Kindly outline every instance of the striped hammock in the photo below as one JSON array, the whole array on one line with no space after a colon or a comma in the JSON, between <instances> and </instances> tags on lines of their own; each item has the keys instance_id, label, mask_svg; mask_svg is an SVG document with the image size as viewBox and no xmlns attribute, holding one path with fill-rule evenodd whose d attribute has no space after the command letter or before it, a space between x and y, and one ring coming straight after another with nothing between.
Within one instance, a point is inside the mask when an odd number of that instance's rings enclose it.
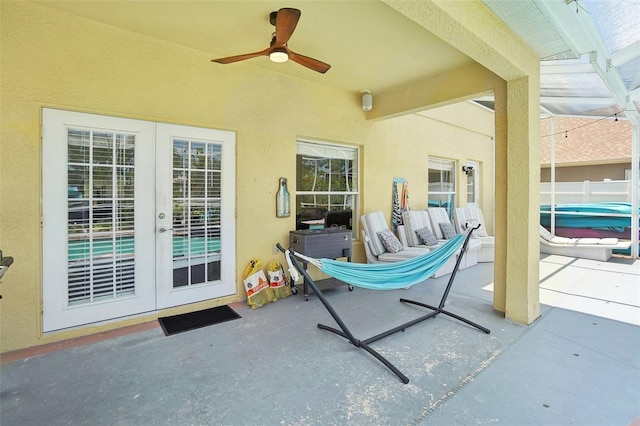
<instances>
[{"instance_id":1,"label":"striped hammock","mask_svg":"<svg viewBox=\"0 0 640 426\"><path fill-rule=\"evenodd\" d=\"M395 263L385 263L365 264L340 261L324 258L316 259L294 252L295 256L318 267L322 272L351 285L372 290L391 290L405 288L423 281L430 277L452 257L460 249L466 238L466 233L462 233L449 240L443 245L422 255ZM289 264L289 270L294 280L299 276L290 259L290 250L286 250L285 255Z\"/></svg>"}]
</instances>

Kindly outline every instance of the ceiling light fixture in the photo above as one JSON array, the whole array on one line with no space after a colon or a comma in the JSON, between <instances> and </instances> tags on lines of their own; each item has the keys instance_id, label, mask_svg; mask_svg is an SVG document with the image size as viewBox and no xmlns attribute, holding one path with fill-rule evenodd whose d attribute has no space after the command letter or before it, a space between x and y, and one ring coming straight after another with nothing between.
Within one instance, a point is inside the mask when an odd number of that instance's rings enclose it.
<instances>
[{"instance_id":1,"label":"ceiling light fixture","mask_svg":"<svg viewBox=\"0 0 640 426\"><path fill-rule=\"evenodd\" d=\"M269 57L272 62L281 63L288 61L289 58L287 53L285 49L279 48L275 49L269 53Z\"/></svg>"},{"instance_id":2,"label":"ceiling light fixture","mask_svg":"<svg viewBox=\"0 0 640 426\"><path fill-rule=\"evenodd\" d=\"M372 108L372 96L370 91L368 90L362 90L361 93L363 94L362 97L362 107L364 111L370 111Z\"/></svg>"}]
</instances>

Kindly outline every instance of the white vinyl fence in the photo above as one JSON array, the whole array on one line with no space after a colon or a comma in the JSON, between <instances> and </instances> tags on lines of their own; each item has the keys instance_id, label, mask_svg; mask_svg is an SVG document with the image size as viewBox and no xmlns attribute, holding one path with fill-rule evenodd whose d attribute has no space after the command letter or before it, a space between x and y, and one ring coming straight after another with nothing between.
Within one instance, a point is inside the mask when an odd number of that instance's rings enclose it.
<instances>
[{"instance_id":1,"label":"white vinyl fence","mask_svg":"<svg viewBox=\"0 0 640 426\"><path fill-rule=\"evenodd\" d=\"M631 203L631 180L605 180L607 181L561 182L555 182L555 204L578 204L608 202L627 202ZM551 182L540 183L540 205L551 205Z\"/></svg>"}]
</instances>

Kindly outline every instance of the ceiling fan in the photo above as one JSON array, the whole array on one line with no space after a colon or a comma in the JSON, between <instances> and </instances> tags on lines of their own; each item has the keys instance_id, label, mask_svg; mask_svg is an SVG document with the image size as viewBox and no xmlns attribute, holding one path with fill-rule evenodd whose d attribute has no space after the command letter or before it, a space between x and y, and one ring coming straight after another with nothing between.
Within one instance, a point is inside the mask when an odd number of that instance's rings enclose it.
<instances>
[{"instance_id":1,"label":"ceiling fan","mask_svg":"<svg viewBox=\"0 0 640 426\"><path fill-rule=\"evenodd\" d=\"M273 62L285 62L289 59L310 69L324 74L331 67L330 65L315 59L295 53L288 48L287 44L296 27L301 15L301 11L293 8L283 8L275 12L271 12L270 17L270 23L275 26L275 32L272 37L270 47L258 52L227 57L212 60L212 62L223 64L227 64L253 58L260 56L269 56Z\"/></svg>"}]
</instances>

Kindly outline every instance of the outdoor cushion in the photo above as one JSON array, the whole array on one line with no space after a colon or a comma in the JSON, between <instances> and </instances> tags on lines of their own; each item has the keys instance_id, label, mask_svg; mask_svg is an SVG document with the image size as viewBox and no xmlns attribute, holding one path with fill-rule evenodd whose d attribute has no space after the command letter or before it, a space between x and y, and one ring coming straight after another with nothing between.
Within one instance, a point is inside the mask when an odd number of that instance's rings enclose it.
<instances>
[{"instance_id":1,"label":"outdoor cushion","mask_svg":"<svg viewBox=\"0 0 640 426\"><path fill-rule=\"evenodd\" d=\"M416 231L426 227L430 232L436 235L433 230L428 212L425 210L418 210L412 211L411 210L403 212L403 220L405 228L407 243L410 247L420 246L424 243L417 237Z\"/></svg>"},{"instance_id":2,"label":"outdoor cushion","mask_svg":"<svg viewBox=\"0 0 640 426\"><path fill-rule=\"evenodd\" d=\"M617 238L571 238L555 236L551 236L553 237L548 241L555 244L580 245L615 245L619 242Z\"/></svg>"},{"instance_id":3,"label":"outdoor cushion","mask_svg":"<svg viewBox=\"0 0 640 426\"><path fill-rule=\"evenodd\" d=\"M600 238L579 238L575 240L577 244L587 244L591 245L596 244L600 244Z\"/></svg>"},{"instance_id":4,"label":"outdoor cushion","mask_svg":"<svg viewBox=\"0 0 640 426\"><path fill-rule=\"evenodd\" d=\"M388 225L382 212L380 211L374 212L362 215L363 226L369 237L370 248L373 255L378 256L386 251L381 239L376 237L378 232L388 229Z\"/></svg>"},{"instance_id":5,"label":"outdoor cushion","mask_svg":"<svg viewBox=\"0 0 640 426\"><path fill-rule=\"evenodd\" d=\"M403 250L403 246L398 239L388 228L384 230L377 233L377 234L381 241L384 246L389 253L397 253Z\"/></svg>"},{"instance_id":6,"label":"outdoor cushion","mask_svg":"<svg viewBox=\"0 0 640 426\"><path fill-rule=\"evenodd\" d=\"M616 238L578 238L576 242L579 245L615 245L620 241Z\"/></svg>"},{"instance_id":7,"label":"outdoor cushion","mask_svg":"<svg viewBox=\"0 0 640 426\"><path fill-rule=\"evenodd\" d=\"M473 205L469 205L466 207L459 207L454 210L454 215L455 221L459 229L459 232L464 232L466 225L473 223L473 227L480 225L480 228L474 232L474 237L488 237L484 223L484 219L481 210Z\"/></svg>"},{"instance_id":8,"label":"outdoor cushion","mask_svg":"<svg viewBox=\"0 0 640 426\"><path fill-rule=\"evenodd\" d=\"M564 237L553 236L550 242L556 244L568 244L575 243L576 241L576 239L575 239Z\"/></svg>"},{"instance_id":9,"label":"outdoor cushion","mask_svg":"<svg viewBox=\"0 0 640 426\"><path fill-rule=\"evenodd\" d=\"M420 241L425 245L430 246L438 245L437 244L438 242L435 236L431 231L430 227L425 227L415 231L415 233Z\"/></svg>"},{"instance_id":10,"label":"outdoor cushion","mask_svg":"<svg viewBox=\"0 0 640 426\"><path fill-rule=\"evenodd\" d=\"M618 244L619 240L618 238L601 238L598 244L607 245L614 245Z\"/></svg>"},{"instance_id":11,"label":"outdoor cushion","mask_svg":"<svg viewBox=\"0 0 640 426\"><path fill-rule=\"evenodd\" d=\"M477 231L478 232L478 236L483 237L487 237L488 235L485 228L484 224L485 222L483 214L481 209L475 205L471 205L467 206L468 211L469 210L471 218L475 218L479 221L480 227Z\"/></svg>"},{"instance_id":12,"label":"outdoor cushion","mask_svg":"<svg viewBox=\"0 0 640 426\"><path fill-rule=\"evenodd\" d=\"M395 253L386 252L378 256L378 262L396 262L405 260L413 258L427 253L430 249L423 247L405 247L401 252Z\"/></svg>"},{"instance_id":13,"label":"outdoor cushion","mask_svg":"<svg viewBox=\"0 0 640 426\"><path fill-rule=\"evenodd\" d=\"M480 225L480 228L473 231L472 232L471 238L478 238L480 237L479 233L482 228L478 219L467 219L465 223L465 231L470 228L474 228Z\"/></svg>"},{"instance_id":14,"label":"outdoor cushion","mask_svg":"<svg viewBox=\"0 0 640 426\"><path fill-rule=\"evenodd\" d=\"M444 240L445 238L441 229L438 223L451 223L449 216L446 209L439 207L431 207L427 209L427 210L431 223L431 229L434 234L438 240Z\"/></svg>"},{"instance_id":15,"label":"outdoor cushion","mask_svg":"<svg viewBox=\"0 0 640 426\"><path fill-rule=\"evenodd\" d=\"M442 232L445 239L450 239L456 236L456 233L454 228L452 224L450 223L439 223L439 226Z\"/></svg>"}]
</instances>

